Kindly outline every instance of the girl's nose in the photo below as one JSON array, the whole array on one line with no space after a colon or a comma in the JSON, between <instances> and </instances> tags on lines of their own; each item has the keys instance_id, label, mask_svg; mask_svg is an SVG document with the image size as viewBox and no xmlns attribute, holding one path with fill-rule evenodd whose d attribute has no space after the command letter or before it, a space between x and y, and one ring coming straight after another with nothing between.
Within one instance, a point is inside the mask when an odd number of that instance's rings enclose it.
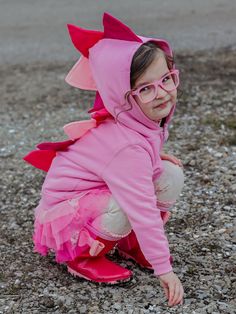
<instances>
[{"instance_id":1,"label":"girl's nose","mask_svg":"<svg viewBox=\"0 0 236 314\"><path fill-rule=\"evenodd\" d=\"M167 94L167 93L164 89L159 86L157 88L157 93L156 98L159 99L157 98L162 98L166 96Z\"/></svg>"}]
</instances>

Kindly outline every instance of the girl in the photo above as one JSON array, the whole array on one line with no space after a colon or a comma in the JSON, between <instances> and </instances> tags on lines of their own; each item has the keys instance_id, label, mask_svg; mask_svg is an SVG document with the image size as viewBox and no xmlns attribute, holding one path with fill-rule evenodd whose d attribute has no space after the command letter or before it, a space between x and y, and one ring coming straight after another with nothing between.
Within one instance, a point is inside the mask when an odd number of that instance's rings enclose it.
<instances>
[{"instance_id":1,"label":"girl","mask_svg":"<svg viewBox=\"0 0 236 314\"><path fill-rule=\"evenodd\" d=\"M71 123L65 127L65 132L71 137L69 141L58 143L45 143L38 145L39 150L30 153L25 160L48 172L42 188L42 197L35 213L35 225L34 238L35 250L45 256L49 249L55 252L57 262L66 262L69 273L96 282L116 283L131 278L132 272L107 259L104 255L116 246L121 256L132 259L143 267L152 269L159 278L171 306L183 303L183 287L172 269L168 243L164 230L164 225L169 217L169 210L176 200L182 189L184 180L180 162L175 158L162 153L162 147L168 136L167 129L174 111L177 96L178 78L178 71L174 66L171 48L167 42L163 40L138 36L132 30L106 12L103 18L104 32L86 30L72 25L68 26L71 38L76 48L81 52L82 56L70 72L66 79L69 84L84 89L97 90L97 95L91 120Z\"/></svg>"}]
</instances>

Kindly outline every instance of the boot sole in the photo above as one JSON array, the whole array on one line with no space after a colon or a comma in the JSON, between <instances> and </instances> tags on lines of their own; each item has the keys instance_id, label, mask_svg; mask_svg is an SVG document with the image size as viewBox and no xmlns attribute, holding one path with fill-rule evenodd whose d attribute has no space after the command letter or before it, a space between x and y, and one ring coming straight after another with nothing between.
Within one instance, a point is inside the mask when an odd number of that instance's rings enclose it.
<instances>
[{"instance_id":1,"label":"boot sole","mask_svg":"<svg viewBox=\"0 0 236 314\"><path fill-rule=\"evenodd\" d=\"M130 277L118 280L111 281L95 280L88 277L74 270L68 266L67 265L67 269L69 273L75 277L77 277L85 279L91 282L102 284L103 283L107 284L114 285L122 283L130 282L132 279L132 274Z\"/></svg>"}]
</instances>

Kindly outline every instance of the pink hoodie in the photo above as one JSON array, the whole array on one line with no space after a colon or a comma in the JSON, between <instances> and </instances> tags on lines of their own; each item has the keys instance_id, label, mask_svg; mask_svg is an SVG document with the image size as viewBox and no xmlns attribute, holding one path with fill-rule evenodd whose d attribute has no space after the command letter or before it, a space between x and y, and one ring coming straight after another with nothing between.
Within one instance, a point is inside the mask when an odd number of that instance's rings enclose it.
<instances>
[{"instance_id":1,"label":"pink hoodie","mask_svg":"<svg viewBox=\"0 0 236 314\"><path fill-rule=\"evenodd\" d=\"M155 274L159 275L171 271L170 256L167 239L165 235L160 212L156 205L156 197L153 183L160 175L163 169L160 154L163 144L168 136L167 127L174 110L168 116L163 128L145 116L131 95L127 101L125 95L130 89L130 68L133 55L142 43L152 40L163 46L166 52L171 54L170 48L165 41L161 40L142 37L138 37L140 41L112 38L102 38L89 49L89 65L94 81L103 101L105 107L114 118L109 118L88 132L81 138L69 146L67 150L58 152L52 163L43 185L42 192L41 206L49 208L62 201L71 199L82 192L108 187L114 197L120 206L124 210L137 237L144 255L153 267Z\"/></svg>"}]
</instances>

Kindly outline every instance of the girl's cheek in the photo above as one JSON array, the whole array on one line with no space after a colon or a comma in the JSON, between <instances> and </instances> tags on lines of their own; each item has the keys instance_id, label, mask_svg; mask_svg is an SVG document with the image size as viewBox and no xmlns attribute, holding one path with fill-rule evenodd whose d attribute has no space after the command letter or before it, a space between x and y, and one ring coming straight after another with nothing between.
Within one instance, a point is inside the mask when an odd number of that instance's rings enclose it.
<instances>
[{"instance_id":1,"label":"girl's cheek","mask_svg":"<svg viewBox=\"0 0 236 314\"><path fill-rule=\"evenodd\" d=\"M174 91L174 97L176 101L177 98L177 90Z\"/></svg>"},{"instance_id":2,"label":"girl's cheek","mask_svg":"<svg viewBox=\"0 0 236 314\"><path fill-rule=\"evenodd\" d=\"M175 91L176 92L172 92L171 96L172 102L176 102L177 98L177 92Z\"/></svg>"}]
</instances>

